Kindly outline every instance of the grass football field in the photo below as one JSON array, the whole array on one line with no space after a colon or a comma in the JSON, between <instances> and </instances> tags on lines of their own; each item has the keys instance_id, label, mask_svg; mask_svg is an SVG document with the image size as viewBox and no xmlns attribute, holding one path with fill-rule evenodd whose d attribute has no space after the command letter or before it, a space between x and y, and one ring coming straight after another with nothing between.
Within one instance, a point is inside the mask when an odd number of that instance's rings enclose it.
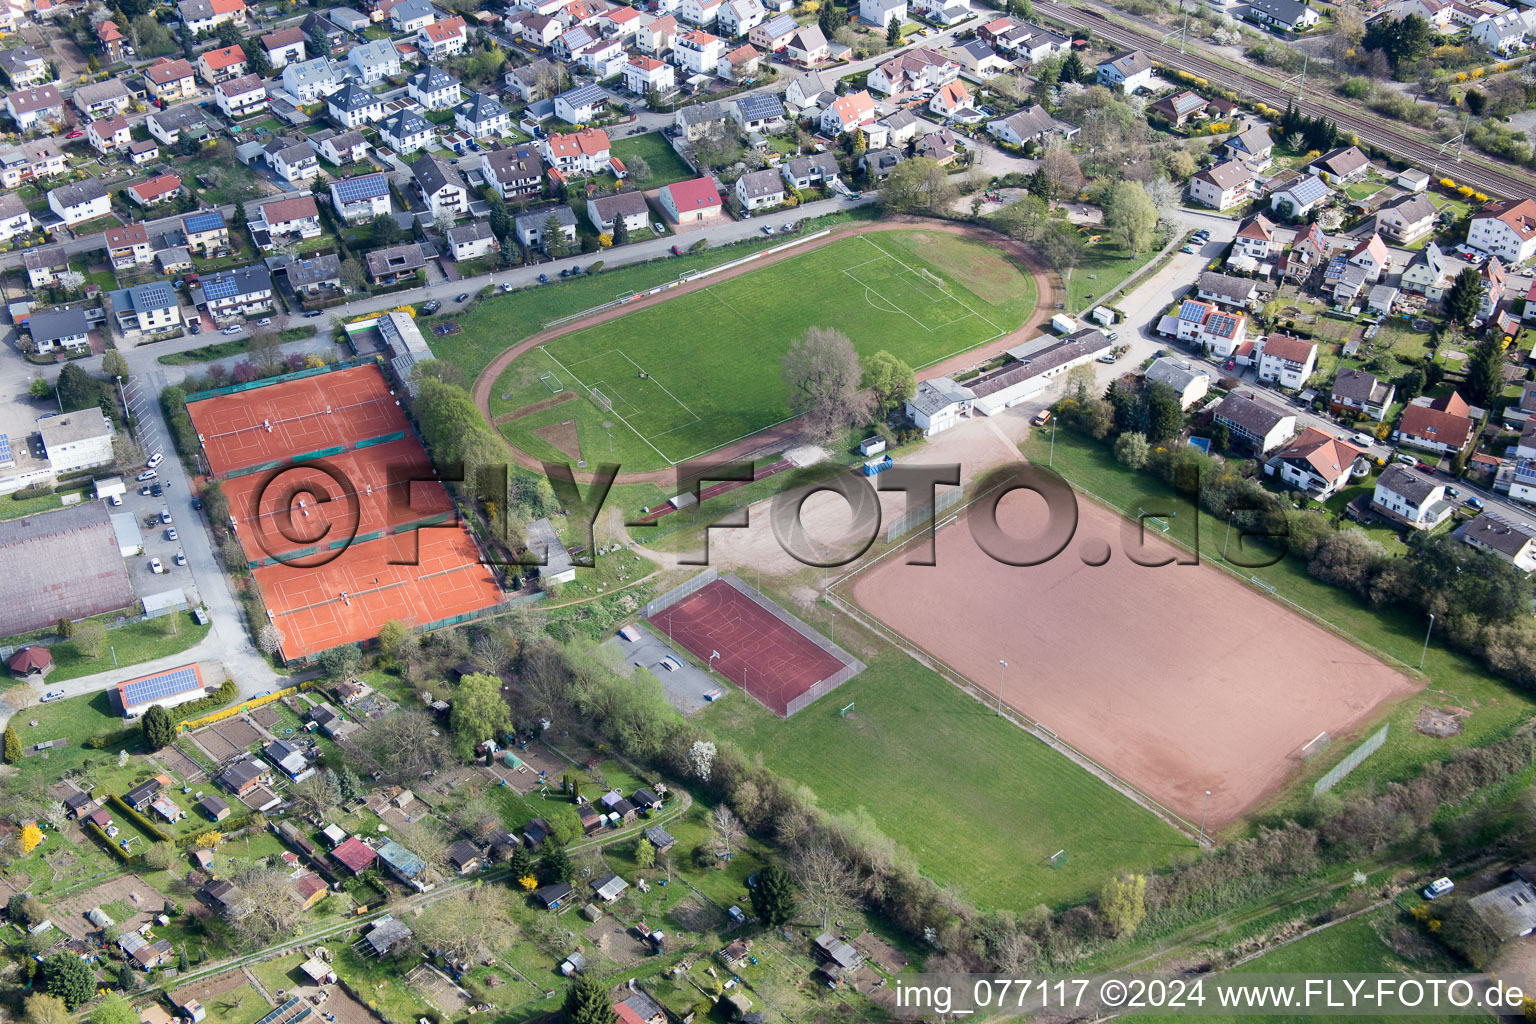
<instances>
[{"instance_id":1,"label":"grass football field","mask_svg":"<svg viewBox=\"0 0 1536 1024\"><path fill-rule=\"evenodd\" d=\"M1035 309L1034 280L992 247L946 234L916 231L881 233L844 239L621 317L561 337L512 363L494 385L490 405L496 419L541 403L553 403L498 425L512 443L533 456L564 461L571 457L571 421L584 461L619 461L628 471L664 468L705 453L789 418L780 360L792 342L812 326L835 328L847 334L862 357L885 348L917 369L971 350L1020 326Z\"/></svg>"},{"instance_id":2,"label":"grass football field","mask_svg":"<svg viewBox=\"0 0 1536 1024\"><path fill-rule=\"evenodd\" d=\"M981 907L1026 911L1039 903L1056 906L1091 895L1116 871L1157 869L1193 853L1192 841L1038 740L1003 719L903 653L888 648L873 658L865 671L822 700L783 721L737 692L702 712L710 729L762 758L769 768L811 788L822 808L835 813L866 811L878 828L912 852L924 874L958 890ZM1059 849L1068 851L1065 866L1053 870L1047 862ZM853 718L840 718L840 708L854 702Z\"/></svg>"}]
</instances>

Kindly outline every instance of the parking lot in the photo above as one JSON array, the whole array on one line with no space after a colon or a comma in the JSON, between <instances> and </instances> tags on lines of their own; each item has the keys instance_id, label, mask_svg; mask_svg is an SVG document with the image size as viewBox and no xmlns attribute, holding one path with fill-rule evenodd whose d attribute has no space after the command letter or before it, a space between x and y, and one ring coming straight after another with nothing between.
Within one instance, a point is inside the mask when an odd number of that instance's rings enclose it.
<instances>
[{"instance_id":1,"label":"parking lot","mask_svg":"<svg viewBox=\"0 0 1536 1024\"><path fill-rule=\"evenodd\" d=\"M176 564L176 557L182 553L179 531L185 529L201 529L201 523L195 520L189 497L174 487L167 487L158 478L142 482L124 479L129 488L122 505L112 511L132 513L139 527L144 550L143 555L127 557L126 562L135 592L141 596L170 590L179 586L186 590L189 601L195 605L199 602L195 582L189 567ZM150 561L159 558L164 572L156 575L152 570ZM151 490L155 484L162 484L162 495L142 494L142 490ZM169 510L173 522L165 525L159 517ZM178 531L178 539L169 539L168 530Z\"/></svg>"}]
</instances>

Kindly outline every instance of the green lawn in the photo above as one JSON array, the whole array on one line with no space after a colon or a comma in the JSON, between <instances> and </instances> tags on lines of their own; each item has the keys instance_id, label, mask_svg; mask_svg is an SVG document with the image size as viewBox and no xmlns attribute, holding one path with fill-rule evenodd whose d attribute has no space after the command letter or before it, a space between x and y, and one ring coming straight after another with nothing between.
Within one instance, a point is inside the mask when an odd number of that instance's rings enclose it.
<instances>
[{"instance_id":1,"label":"green lawn","mask_svg":"<svg viewBox=\"0 0 1536 1024\"><path fill-rule=\"evenodd\" d=\"M574 417L584 457L613 458L632 470L661 468L707 452L787 418L789 413L779 360L791 342L815 325L845 332L863 357L885 348L917 369L967 351L1019 326L1035 309L1033 281L998 251L966 239L917 231L844 239L765 268L559 338L509 367L493 389L492 415L551 398L550 382L581 397L502 425L503 433L519 448L548 457L554 446L533 431ZM606 410L586 396L595 387L612 403ZM918 274L923 268L945 280L944 290Z\"/></svg>"},{"instance_id":2,"label":"green lawn","mask_svg":"<svg viewBox=\"0 0 1536 1024\"><path fill-rule=\"evenodd\" d=\"M1101 241L1088 246L1082 260L1073 272L1068 283L1066 302L1068 314L1083 313L1093 303L1115 288L1152 259L1163 244L1161 239L1148 251L1136 256L1130 255L1104 231Z\"/></svg>"},{"instance_id":3,"label":"green lawn","mask_svg":"<svg viewBox=\"0 0 1536 1024\"><path fill-rule=\"evenodd\" d=\"M784 722L737 693L703 712L710 729L763 759L768 767L810 787L822 807L835 812L867 811L881 830L912 851L924 873L985 908L1008 908L1022 912L1037 904L1060 905L1089 896L1113 871L1159 869L1192 848L1176 831L1058 753L990 711L903 653L887 648L862 673L827 697ZM1067 866L1054 870L1047 865L1052 854L1069 850ZM841 719L838 710L850 702L857 704L854 719Z\"/></svg>"},{"instance_id":4,"label":"green lawn","mask_svg":"<svg viewBox=\"0 0 1536 1024\"><path fill-rule=\"evenodd\" d=\"M629 165L635 156L642 157L649 167L651 174L641 185L645 188L655 188L694 177L694 174L661 133L651 132L637 136L614 139L611 146L612 155Z\"/></svg>"},{"instance_id":5,"label":"green lawn","mask_svg":"<svg viewBox=\"0 0 1536 1024\"><path fill-rule=\"evenodd\" d=\"M58 493L21 497L22 492L17 491L6 498L0 498L0 521L10 520L61 508L63 494ZM71 492L85 495L88 490L86 486Z\"/></svg>"},{"instance_id":6,"label":"green lawn","mask_svg":"<svg viewBox=\"0 0 1536 1024\"><path fill-rule=\"evenodd\" d=\"M1473 709L1460 736L1444 741L1413 731L1412 723L1421 705L1445 703L1439 693L1426 692L1400 702L1383 716L1392 729L1387 743L1341 783L1334 792L1366 789L1381 781L1408 778L1427 764L1451 757L1458 745L1479 746L1502 738L1536 711L1536 696L1518 690L1468 657L1448 649L1432 637L1423 666L1430 687L1450 693L1456 706ZM1374 610L1353 595L1312 578L1298 559L1287 557L1269 566L1240 568L1239 574L1256 578L1347 637L1412 669L1418 664L1425 637L1426 620L1398 609ZM1188 497L1177 497L1156 477L1124 470L1104 445L1063 429L1056 437L1053 468L1077 488L1096 494L1122 508L1145 506L1152 500L1174 501L1181 510L1189 507ZM1196 540L1202 557L1220 564L1225 523L1201 510L1198 515L1180 514L1175 519L1169 536L1187 545ZM1346 754L1350 746L1336 743L1332 752L1310 764L1289 799L1300 800L1299 793ZM1037 431L1022 445L1025 456L1044 465L1051 440L1049 431ZM1265 550L1242 556L1234 537L1232 563L1268 561L1273 555Z\"/></svg>"},{"instance_id":7,"label":"green lawn","mask_svg":"<svg viewBox=\"0 0 1536 1024\"><path fill-rule=\"evenodd\" d=\"M242 354L248 350L250 345L250 337L242 337L220 342L215 342L193 349L165 354L158 357L158 362L165 365L189 365L217 360Z\"/></svg>"}]
</instances>

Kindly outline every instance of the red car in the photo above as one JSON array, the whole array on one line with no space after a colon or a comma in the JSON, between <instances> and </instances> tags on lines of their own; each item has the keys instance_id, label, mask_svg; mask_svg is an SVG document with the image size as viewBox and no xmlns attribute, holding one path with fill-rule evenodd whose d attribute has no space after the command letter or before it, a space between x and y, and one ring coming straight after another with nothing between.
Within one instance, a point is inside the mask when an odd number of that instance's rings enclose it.
<instances>
[{"instance_id":1,"label":"red car","mask_svg":"<svg viewBox=\"0 0 1536 1024\"><path fill-rule=\"evenodd\" d=\"M84 136L84 132L78 129L70 132L66 135L66 138L71 140L80 138Z\"/></svg>"},{"instance_id":2,"label":"red car","mask_svg":"<svg viewBox=\"0 0 1536 1024\"><path fill-rule=\"evenodd\" d=\"M682 251L679 246L674 244L671 249L672 254L678 256L682 255Z\"/></svg>"}]
</instances>

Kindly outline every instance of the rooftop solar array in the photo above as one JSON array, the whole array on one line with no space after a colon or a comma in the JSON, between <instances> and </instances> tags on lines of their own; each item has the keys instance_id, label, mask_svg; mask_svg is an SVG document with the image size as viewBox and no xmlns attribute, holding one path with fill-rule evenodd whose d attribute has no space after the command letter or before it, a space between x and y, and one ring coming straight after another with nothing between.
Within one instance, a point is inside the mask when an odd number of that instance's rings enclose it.
<instances>
[{"instance_id":1,"label":"rooftop solar array","mask_svg":"<svg viewBox=\"0 0 1536 1024\"><path fill-rule=\"evenodd\" d=\"M388 194L388 184L383 174L369 174L334 182L332 186L336 199L343 203L347 203Z\"/></svg>"},{"instance_id":2,"label":"rooftop solar array","mask_svg":"<svg viewBox=\"0 0 1536 1024\"><path fill-rule=\"evenodd\" d=\"M227 274L222 274L204 280L201 286L206 300L214 300L232 297L240 292L233 275Z\"/></svg>"},{"instance_id":3,"label":"rooftop solar array","mask_svg":"<svg viewBox=\"0 0 1536 1024\"><path fill-rule=\"evenodd\" d=\"M188 665L157 674L126 682L119 685L119 694L124 707L134 707L151 701L182 694L194 689L202 689L201 678L195 665Z\"/></svg>"},{"instance_id":4,"label":"rooftop solar array","mask_svg":"<svg viewBox=\"0 0 1536 1024\"><path fill-rule=\"evenodd\" d=\"M4 434L0 434L0 464L8 464L14 461L9 440L8 435Z\"/></svg>"},{"instance_id":5,"label":"rooftop solar array","mask_svg":"<svg viewBox=\"0 0 1536 1024\"><path fill-rule=\"evenodd\" d=\"M217 211L201 211L184 217L184 229L189 232L199 232L211 230L216 230L224 225L224 217Z\"/></svg>"}]
</instances>

